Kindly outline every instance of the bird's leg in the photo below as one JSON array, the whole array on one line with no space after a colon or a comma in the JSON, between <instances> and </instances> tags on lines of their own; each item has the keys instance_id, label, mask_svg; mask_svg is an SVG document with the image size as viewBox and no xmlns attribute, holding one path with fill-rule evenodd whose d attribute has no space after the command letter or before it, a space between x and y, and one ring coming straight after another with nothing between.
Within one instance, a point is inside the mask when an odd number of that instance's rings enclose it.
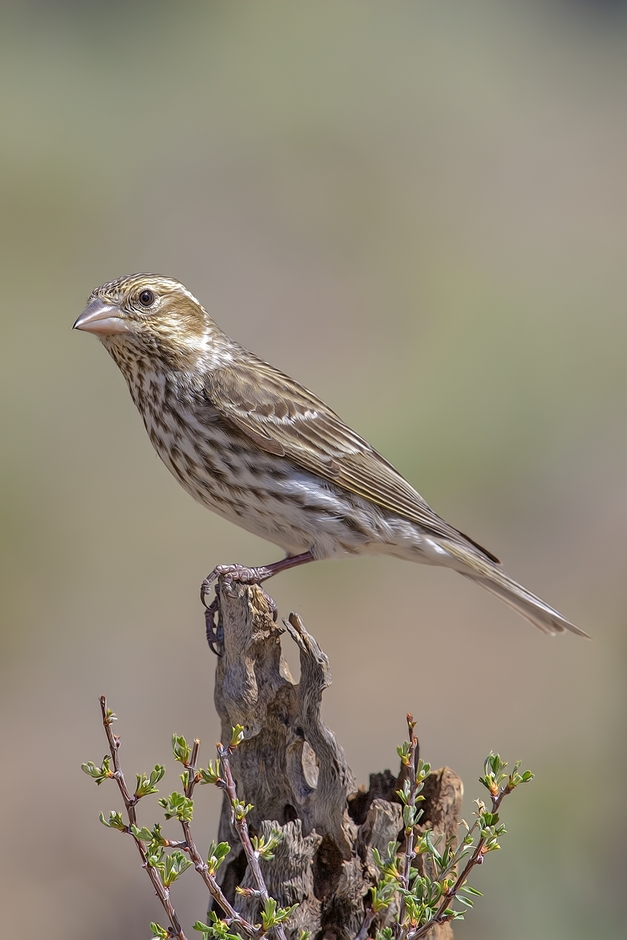
<instances>
[{"instance_id":1,"label":"bird's leg","mask_svg":"<svg viewBox=\"0 0 627 940\"><path fill-rule=\"evenodd\" d=\"M229 565L217 565L201 584L200 593L201 601L206 609L208 618L207 623L211 622L211 629L214 630L214 614L217 609L218 602L216 585L216 599L208 606L205 599L210 592L212 584L222 577L229 582L235 581L246 584L260 584L268 579L281 572L315 560L310 550L298 555L288 556L267 566L253 567L247 567L235 564ZM275 620L277 613L276 605L272 598L264 591L265 596ZM210 640L210 645L214 641Z\"/></svg>"},{"instance_id":2,"label":"bird's leg","mask_svg":"<svg viewBox=\"0 0 627 940\"><path fill-rule=\"evenodd\" d=\"M252 569L268 573L262 575L260 581L264 581L273 576L291 568L296 567L314 561L315 559L311 551L309 550L305 552L297 555L289 555L282 559L269 565L259 569Z\"/></svg>"}]
</instances>

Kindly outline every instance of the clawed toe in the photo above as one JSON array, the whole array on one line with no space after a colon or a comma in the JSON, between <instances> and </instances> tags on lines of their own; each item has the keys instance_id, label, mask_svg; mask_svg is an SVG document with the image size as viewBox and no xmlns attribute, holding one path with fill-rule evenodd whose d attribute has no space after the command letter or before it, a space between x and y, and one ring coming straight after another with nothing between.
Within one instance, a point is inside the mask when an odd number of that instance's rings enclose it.
<instances>
[{"instance_id":1,"label":"clawed toe","mask_svg":"<svg viewBox=\"0 0 627 940\"><path fill-rule=\"evenodd\" d=\"M210 593L211 587L218 578L223 577L229 582L237 582L245 584L261 584L261 582L271 576L272 572L266 567L248 567L235 564L230 565L218 565L213 570L204 580L201 585L200 594L203 605L207 608L206 599L207 595Z\"/></svg>"},{"instance_id":2,"label":"clawed toe","mask_svg":"<svg viewBox=\"0 0 627 940\"><path fill-rule=\"evenodd\" d=\"M210 648L213 653L218 656L222 656L223 632L223 628L221 624L216 622L215 618L219 608L218 596L214 600L205 610L205 629L207 641Z\"/></svg>"}]
</instances>

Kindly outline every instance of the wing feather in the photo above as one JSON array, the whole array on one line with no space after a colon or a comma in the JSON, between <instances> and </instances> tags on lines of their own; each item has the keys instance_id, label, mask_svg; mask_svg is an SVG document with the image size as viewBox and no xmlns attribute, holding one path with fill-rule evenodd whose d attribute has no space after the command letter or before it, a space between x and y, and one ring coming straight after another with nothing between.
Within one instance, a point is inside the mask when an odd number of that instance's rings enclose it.
<instances>
[{"instance_id":1,"label":"wing feather","mask_svg":"<svg viewBox=\"0 0 627 940\"><path fill-rule=\"evenodd\" d=\"M319 475L324 479L415 523L429 533L438 537L462 539L472 544L493 561L498 561L492 554L442 520L391 464L350 428L323 402L293 379L243 349L244 356L238 359L236 368L213 370L207 376L205 390L207 397L223 418L230 422L266 452L287 458L303 469Z\"/></svg>"}]
</instances>

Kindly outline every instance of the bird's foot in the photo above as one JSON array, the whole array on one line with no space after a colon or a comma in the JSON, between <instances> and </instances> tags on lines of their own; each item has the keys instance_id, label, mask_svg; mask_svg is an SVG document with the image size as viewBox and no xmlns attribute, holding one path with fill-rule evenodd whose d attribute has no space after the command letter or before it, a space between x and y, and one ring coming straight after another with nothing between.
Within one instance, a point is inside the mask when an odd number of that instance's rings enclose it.
<instances>
[{"instance_id":1,"label":"bird's foot","mask_svg":"<svg viewBox=\"0 0 627 940\"><path fill-rule=\"evenodd\" d=\"M201 585L200 594L203 605L206 606L206 598L210 591L213 584L222 576L227 584L234 582L238 582L244 584L260 584L272 575L272 570L265 566L259 567L247 567L236 564L230 565L218 565L213 570L204 580Z\"/></svg>"},{"instance_id":2,"label":"bird's foot","mask_svg":"<svg viewBox=\"0 0 627 940\"><path fill-rule=\"evenodd\" d=\"M264 581L283 571L314 561L314 556L311 549L298 555L289 555L282 559L266 566L254 567L247 567L236 564L216 566L202 583L200 591L202 604L206 606L205 599L208 594L213 583L220 577L224 577L227 582L235 581L246 584L254 584L259 585ZM274 602L264 593L274 609Z\"/></svg>"},{"instance_id":3,"label":"bird's foot","mask_svg":"<svg viewBox=\"0 0 627 940\"><path fill-rule=\"evenodd\" d=\"M244 584L253 584L260 586L262 582L272 576L274 572L271 567L266 566L254 567L246 567L241 565L234 564L230 565L217 565L201 584L200 593L201 601L206 609L207 636L210 647L214 650L212 643L221 642L221 638L217 634L215 627L215 614L218 610L219 602L216 583L216 596L211 604L207 604L207 598L213 585L217 582L218 578L222 577L227 585L236 582ZM277 606L273 598L261 589L275 623L277 618ZM212 640L208 637L211 628ZM218 632L222 629L218 626Z\"/></svg>"}]
</instances>

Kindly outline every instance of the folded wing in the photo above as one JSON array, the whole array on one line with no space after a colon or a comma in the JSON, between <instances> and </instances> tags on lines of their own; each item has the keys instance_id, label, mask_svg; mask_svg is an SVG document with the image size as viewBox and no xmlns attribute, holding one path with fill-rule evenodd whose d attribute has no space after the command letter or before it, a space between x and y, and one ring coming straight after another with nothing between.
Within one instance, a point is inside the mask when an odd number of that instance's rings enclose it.
<instances>
[{"instance_id":1,"label":"folded wing","mask_svg":"<svg viewBox=\"0 0 627 940\"><path fill-rule=\"evenodd\" d=\"M223 418L234 425L266 452L287 458L303 469L316 474L329 482L415 523L427 533L436 537L468 542L494 563L499 563L493 555L441 519L391 464L350 428L323 402L294 380L247 352L247 361L239 357L236 369L213 370L206 379L205 388L207 397Z\"/></svg>"}]
</instances>

